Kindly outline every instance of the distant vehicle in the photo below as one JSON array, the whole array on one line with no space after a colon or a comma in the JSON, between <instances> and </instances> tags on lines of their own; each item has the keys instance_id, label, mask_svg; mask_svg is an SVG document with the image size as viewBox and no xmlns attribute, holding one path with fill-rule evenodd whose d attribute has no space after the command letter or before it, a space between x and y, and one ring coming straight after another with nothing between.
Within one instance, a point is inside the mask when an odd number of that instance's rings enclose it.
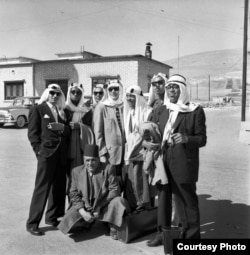
<instances>
[{"instance_id":1,"label":"distant vehicle","mask_svg":"<svg viewBox=\"0 0 250 255\"><path fill-rule=\"evenodd\" d=\"M40 98L41 97L37 97L31 96L33 97L16 97L11 105L6 107L0 107L0 127L7 123L14 123L17 128L23 128L28 122L28 117L30 108L37 103Z\"/></svg>"}]
</instances>

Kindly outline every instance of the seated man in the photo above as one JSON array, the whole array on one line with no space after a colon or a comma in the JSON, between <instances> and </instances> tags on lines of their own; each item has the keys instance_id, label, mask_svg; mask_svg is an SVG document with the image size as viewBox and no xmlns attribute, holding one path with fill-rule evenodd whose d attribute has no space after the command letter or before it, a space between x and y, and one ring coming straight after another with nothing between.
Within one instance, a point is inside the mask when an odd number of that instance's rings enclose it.
<instances>
[{"instance_id":1,"label":"seated man","mask_svg":"<svg viewBox=\"0 0 250 255\"><path fill-rule=\"evenodd\" d=\"M126 200L120 197L120 189L115 173L115 168L109 164L102 164L99 160L99 156L98 146L87 144L84 149L84 165L76 167L72 170L72 181L69 194L72 206L66 213L58 227L64 234L66 234L73 230L77 226L88 228L97 220L109 223L111 237L116 240L118 239L117 232L118 227L121 227L122 223L122 219L125 211L129 211L130 210Z\"/></svg>"}]
</instances>

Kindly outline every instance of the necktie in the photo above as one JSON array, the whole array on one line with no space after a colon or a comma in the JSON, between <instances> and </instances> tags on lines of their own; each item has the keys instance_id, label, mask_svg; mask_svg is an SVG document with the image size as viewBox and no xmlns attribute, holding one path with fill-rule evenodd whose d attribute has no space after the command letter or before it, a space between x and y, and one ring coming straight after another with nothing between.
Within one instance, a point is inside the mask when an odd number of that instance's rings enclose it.
<instances>
[{"instance_id":1,"label":"necktie","mask_svg":"<svg viewBox=\"0 0 250 255\"><path fill-rule=\"evenodd\" d=\"M132 115L130 113L129 124L129 133L132 133L133 131L132 119Z\"/></svg>"},{"instance_id":2,"label":"necktie","mask_svg":"<svg viewBox=\"0 0 250 255\"><path fill-rule=\"evenodd\" d=\"M52 108L52 112L56 121L57 123L58 121L58 108L57 110L56 106L53 105Z\"/></svg>"},{"instance_id":3,"label":"necktie","mask_svg":"<svg viewBox=\"0 0 250 255\"><path fill-rule=\"evenodd\" d=\"M116 116L120 130L122 131L122 127L120 113L119 108L115 108L116 110Z\"/></svg>"},{"instance_id":4,"label":"necktie","mask_svg":"<svg viewBox=\"0 0 250 255\"><path fill-rule=\"evenodd\" d=\"M93 204L95 194L94 190L93 175L94 174L89 174L89 193L90 191L89 196L91 207Z\"/></svg>"}]
</instances>

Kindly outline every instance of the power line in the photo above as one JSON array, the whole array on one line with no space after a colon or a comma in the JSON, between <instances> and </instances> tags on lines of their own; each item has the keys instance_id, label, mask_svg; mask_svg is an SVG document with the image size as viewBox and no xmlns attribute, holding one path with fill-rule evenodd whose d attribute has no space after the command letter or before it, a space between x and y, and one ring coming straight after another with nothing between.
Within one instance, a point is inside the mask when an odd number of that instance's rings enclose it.
<instances>
[{"instance_id":1,"label":"power line","mask_svg":"<svg viewBox=\"0 0 250 255\"><path fill-rule=\"evenodd\" d=\"M30 26L16 28L5 30L6 31L1 30L0 32L10 32L24 30L31 29L44 26L48 26L50 25L64 23L69 22L86 17L90 15L98 14L100 13L109 11L115 8L119 8L132 12L144 14L148 16L148 15L160 18L160 19L164 19L177 22L183 24L190 24L220 31L237 34L242 34L237 32L229 30L229 29L221 27L194 21L192 21L188 19L184 19L167 13L167 16L155 12L151 10L141 10L143 9L137 10L139 9L125 7L125 5L120 5L110 4L108 5L113 7L111 8L106 8L99 11L95 11L93 12L87 13L66 19L59 20L51 22Z\"/></svg>"},{"instance_id":2,"label":"power line","mask_svg":"<svg viewBox=\"0 0 250 255\"><path fill-rule=\"evenodd\" d=\"M66 19L59 20L51 22L45 23L40 24L31 26L22 27L10 29L3 31L5 30L0 30L0 32L10 32L24 30L31 29L44 26L47 26L60 23L64 23L72 21L83 18L84 17L95 14L100 14L98 13L107 12L105 11L110 10L110 8L106 8L101 10L88 13L81 15L80 15Z\"/></svg>"},{"instance_id":3,"label":"power line","mask_svg":"<svg viewBox=\"0 0 250 255\"><path fill-rule=\"evenodd\" d=\"M170 14L167 14L167 16L163 16L162 14L153 13L152 11L144 10L133 9L125 7L117 6L117 7L133 12L141 13L144 14L157 17L163 19L165 19L178 22L184 24L182 23L187 24L187 23L207 28L216 30L230 33L239 34L241 35L242 34L228 29L217 26L213 26L199 22L189 21L191 20L186 19L182 19L178 17L174 16Z\"/></svg>"}]
</instances>

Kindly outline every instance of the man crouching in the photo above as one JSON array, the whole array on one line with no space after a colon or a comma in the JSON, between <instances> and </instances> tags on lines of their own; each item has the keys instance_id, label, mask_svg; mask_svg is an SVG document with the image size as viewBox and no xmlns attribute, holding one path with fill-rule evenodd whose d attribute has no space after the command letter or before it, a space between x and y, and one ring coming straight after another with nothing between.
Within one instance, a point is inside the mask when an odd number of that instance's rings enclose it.
<instances>
[{"instance_id":1,"label":"man crouching","mask_svg":"<svg viewBox=\"0 0 250 255\"><path fill-rule=\"evenodd\" d=\"M110 227L110 236L116 240L118 239L117 230L122 224L122 219L125 211L130 211L128 204L125 199L122 198L117 178L115 174L115 169L109 164L100 163L99 158L98 145L91 145L87 144L84 149L84 165L79 166L74 168L72 172L72 180L69 197L70 197L71 206L63 218L58 227L64 234L66 234L72 231L77 227L89 228L93 224L95 220L106 222L108 222Z\"/></svg>"}]
</instances>

